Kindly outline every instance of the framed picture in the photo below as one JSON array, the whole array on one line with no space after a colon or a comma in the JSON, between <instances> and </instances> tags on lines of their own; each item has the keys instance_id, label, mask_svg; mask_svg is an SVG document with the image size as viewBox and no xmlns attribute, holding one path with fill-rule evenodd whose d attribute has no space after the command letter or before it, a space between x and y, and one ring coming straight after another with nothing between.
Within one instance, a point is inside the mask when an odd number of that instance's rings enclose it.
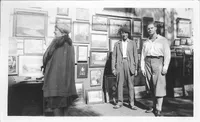
<instances>
[{"instance_id":1,"label":"framed picture","mask_svg":"<svg viewBox=\"0 0 200 122\"><path fill-rule=\"evenodd\" d=\"M107 25L108 21L107 18L102 16L94 15L93 14L92 21L92 30L97 31L103 31L107 32L107 27L108 23Z\"/></svg>"},{"instance_id":2,"label":"framed picture","mask_svg":"<svg viewBox=\"0 0 200 122\"><path fill-rule=\"evenodd\" d=\"M87 90L86 92L87 98L87 102L85 103L90 104L103 103L104 102L104 98L102 89L96 89L94 90Z\"/></svg>"},{"instance_id":3,"label":"framed picture","mask_svg":"<svg viewBox=\"0 0 200 122\"><path fill-rule=\"evenodd\" d=\"M77 66L77 78L87 78L88 76L88 64L84 63L78 63Z\"/></svg>"},{"instance_id":4,"label":"framed picture","mask_svg":"<svg viewBox=\"0 0 200 122\"><path fill-rule=\"evenodd\" d=\"M183 56L183 49L181 48L176 48L175 51L176 51L176 55L179 56Z\"/></svg>"},{"instance_id":5,"label":"framed picture","mask_svg":"<svg viewBox=\"0 0 200 122\"><path fill-rule=\"evenodd\" d=\"M117 101L116 102L117 96L117 84L116 77L113 75L109 75L111 76L105 76L105 89L106 93L105 91L106 98L106 102L112 102L116 103Z\"/></svg>"},{"instance_id":6,"label":"framed picture","mask_svg":"<svg viewBox=\"0 0 200 122\"><path fill-rule=\"evenodd\" d=\"M134 36L133 39L134 42L135 40L138 52L139 53L141 53L142 44L141 37L139 36Z\"/></svg>"},{"instance_id":7,"label":"framed picture","mask_svg":"<svg viewBox=\"0 0 200 122\"><path fill-rule=\"evenodd\" d=\"M90 51L90 67L104 67L106 63L108 55L107 51Z\"/></svg>"},{"instance_id":8,"label":"framed picture","mask_svg":"<svg viewBox=\"0 0 200 122\"><path fill-rule=\"evenodd\" d=\"M89 43L90 38L89 34L90 36L90 27L89 23L81 22L74 22L74 42L85 43Z\"/></svg>"},{"instance_id":9,"label":"framed picture","mask_svg":"<svg viewBox=\"0 0 200 122\"><path fill-rule=\"evenodd\" d=\"M153 22L154 21L153 18L149 17L143 17L143 38L148 38L149 36L148 32L147 31L147 26L149 22Z\"/></svg>"},{"instance_id":10,"label":"framed picture","mask_svg":"<svg viewBox=\"0 0 200 122\"><path fill-rule=\"evenodd\" d=\"M178 18L176 19L177 27L177 36L178 38L185 37L191 37L191 20L190 19Z\"/></svg>"},{"instance_id":11,"label":"framed picture","mask_svg":"<svg viewBox=\"0 0 200 122\"><path fill-rule=\"evenodd\" d=\"M132 28L133 28L132 31L133 29L132 33L135 34L141 34L142 32L142 23L141 19L137 18L134 18L132 22L133 23Z\"/></svg>"},{"instance_id":12,"label":"framed picture","mask_svg":"<svg viewBox=\"0 0 200 122\"><path fill-rule=\"evenodd\" d=\"M83 8L76 8L76 20L80 20L89 21L89 9Z\"/></svg>"},{"instance_id":13,"label":"framed picture","mask_svg":"<svg viewBox=\"0 0 200 122\"><path fill-rule=\"evenodd\" d=\"M84 98L84 91L83 82L76 82L75 84L77 93L79 98L82 99Z\"/></svg>"},{"instance_id":14,"label":"framed picture","mask_svg":"<svg viewBox=\"0 0 200 122\"><path fill-rule=\"evenodd\" d=\"M158 33L156 34L159 34L163 36L165 36L165 31L164 26L165 28L164 23L165 22L155 21L156 26L157 28L156 32Z\"/></svg>"},{"instance_id":15,"label":"framed picture","mask_svg":"<svg viewBox=\"0 0 200 122\"><path fill-rule=\"evenodd\" d=\"M18 64L17 55L9 55L8 58L8 75L14 75L18 74Z\"/></svg>"},{"instance_id":16,"label":"framed picture","mask_svg":"<svg viewBox=\"0 0 200 122\"><path fill-rule=\"evenodd\" d=\"M14 36L19 37L44 37L46 36L47 26L47 12L36 11L32 11L19 9L15 9L14 16Z\"/></svg>"},{"instance_id":17,"label":"framed picture","mask_svg":"<svg viewBox=\"0 0 200 122\"><path fill-rule=\"evenodd\" d=\"M187 43L187 38L182 38L179 40L181 40L180 44L182 45L186 45Z\"/></svg>"},{"instance_id":18,"label":"framed picture","mask_svg":"<svg viewBox=\"0 0 200 122\"><path fill-rule=\"evenodd\" d=\"M113 52L115 43L119 41L121 39L117 38L110 38L109 40L109 44L110 52Z\"/></svg>"},{"instance_id":19,"label":"framed picture","mask_svg":"<svg viewBox=\"0 0 200 122\"><path fill-rule=\"evenodd\" d=\"M25 54L29 55L27 54L34 55L36 54L41 55L43 54L43 40L41 39L25 39L24 42L24 54L27 55Z\"/></svg>"},{"instance_id":20,"label":"framed picture","mask_svg":"<svg viewBox=\"0 0 200 122\"><path fill-rule=\"evenodd\" d=\"M193 43L192 39L191 38L187 38L187 45L192 45Z\"/></svg>"},{"instance_id":21,"label":"framed picture","mask_svg":"<svg viewBox=\"0 0 200 122\"><path fill-rule=\"evenodd\" d=\"M63 26L63 24L67 26L69 29L71 33L71 19L66 18L62 18L58 17L56 19L56 24L59 24L57 25L62 24Z\"/></svg>"},{"instance_id":22,"label":"framed picture","mask_svg":"<svg viewBox=\"0 0 200 122\"><path fill-rule=\"evenodd\" d=\"M88 59L88 46L86 45L78 45L78 58L77 56L78 60L79 61L87 61Z\"/></svg>"},{"instance_id":23,"label":"framed picture","mask_svg":"<svg viewBox=\"0 0 200 122\"><path fill-rule=\"evenodd\" d=\"M121 27L127 27L130 31L131 33L131 20L129 19L124 19L110 18L109 21L109 37L120 37L119 30Z\"/></svg>"},{"instance_id":24,"label":"framed picture","mask_svg":"<svg viewBox=\"0 0 200 122\"><path fill-rule=\"evenodd\" d=\"M69 12L69 8L59 8L58 6L57 11L57 15L68 16Z\"/></svg>"},{"instance_id":25,"label":"framed picture","mask_svg":"<svg viewBox=\"0 0 200 122\"><path fill-rule=\"evenodd\" d=\"M92 87L97 86L101 86L103 79L103 73L102 69L91 69L90 72L90 86Z\"/></svg>"},{"instance_id":26,"label":"framed picture","mask_svg":"<svg viewBox=\"0 0 200 122\"><path fill-rule=\"evenodd\" d=\"M181 45L180 44L180 39L175 39L174 41L174 45L177 46Z\"/></svg>"},{"instance_id":27,"label":"framed picture","mask_svg":"<svg viewBox=\"0 0 200 122\"><path fill-rule=\"evenodd\" d=\"M101 50L109 50L109 42L107 38L107 34L92 34L91 37L91 47L92 49Z\"/></svg>"},{"instance_id":28,"label":"framed picture","mask_svg":"<svg viewBox=\"0 0 200 122\"><path fill-rule=\"evenodd\" d=\"M19 56L19 76L26 76L35 77L39 77L43 76L41 69L42 64L43 56Z\"/></svg>"}]
</instances>

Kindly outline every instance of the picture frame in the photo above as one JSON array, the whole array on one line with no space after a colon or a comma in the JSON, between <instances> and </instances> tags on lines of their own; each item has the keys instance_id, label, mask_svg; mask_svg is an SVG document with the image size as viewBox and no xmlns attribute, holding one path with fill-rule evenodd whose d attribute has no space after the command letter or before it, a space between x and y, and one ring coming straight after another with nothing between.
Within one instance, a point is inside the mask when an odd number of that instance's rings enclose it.
<instances>
[{"instance_id":1,"label":"picture frame","mask_svg":"<svg viewBox=\"0 0 200 122\"><path fill-rule=\"evenodd\" d=\"M186 45L187 43L187 38L181 38L180 41L181 46L182 45Z\"/></svg>"},{"instance_id":2,"label":"picture frame","mask_svg":"<svg viewBox=\"0 0 200 122\"><path fill-rule=\"evenodd\" d=\"M90 21L89 20L90 14L89 13L89 9L83 8L76 8L76 20Z\"/></svg>"},{"instance_id":3,"label":"picture frame","mask_svg":"<svg viewBox=\"0 0 200 122\"><path fill-rule=\"evenodd\" d=\"M180 41L182 40L179 39L175 39L174 41L174 45L177 46L181 45L180 44Z\"/></svg>"},{"instance_id":4,"label":"picture frame","mask_svg":"<svg viewBox=\"0 0 200 122\"><path fill-rule=\"evenodd\" d=\"M75 83L76 89L76 91L79 99L83 101L84 101L84 83L82 82L77 82Z\"/></svg>"},{"instance_id":5,"label":"picture frame","mask_svg":"<svg viewBox=\"0 0 200 122\"><path fill-rule=\"evenodd\" d=\"M102 31L107 32L108 19L105 17L97 15L93 15L92 18L92 30L97 31Z\"/></svg>"},{"instance_id":6,"label":"picture frame","mask_svg":"<svg viewBox=\"0 0 200 122\"><path fill-rule=\"evenodd\" d=\"M141 34L142 32L142 23L141 19L137 18L134 18L132 22L132 26L133 30L132 28L132 34Z\"/></svg>"},{"instance_id":7,"label":"picture frame","mask_svg":"<svg viewBox=\"0 0 200 122\"><path fill-rule=\"evenodd\" d=\"M45 40L39 39L24 39L24 54L27 55L43 55L43 41Z\"/></svg>"},{"instance_id":8,"label":"picture frame","mask_svg":"<svg viewBox=\"0 0 200 122\"><path fill-rule=\"evenodd\" d=\"M87 95L86 99L86 103L89 104L93 104L104 103L104 97L102 89L95 89L93 90L86 90L86 95Z\"/></svg>"},{"instance_id":9,"label":"picture frame","mask_svg":"<svg viewBox=\"0 0 200 122\"><path fill-rule=\"evenodd\" d=\"M177 48L175 49L176 53L176 56L183 56L183 52L184 53L182 48Z\"/></svg>"},{"instance_id":10,"label":"picture frame","mask_svg":"<svg viewBox=\"0 0 200 122\"><path fill-rule=\"evenodd\" d=\"M127 27L130 31L131 34L131 20L129 19L124 19L112 18L107 19L109 20L109 37L120 37L119 30L121 27Z\"/></svg>"},{"instance_id":11,"label":"picture frame","mask_svg":"<svg viewBox=\"0 0 200 122\"><path fill-rule=\"evenodd\" d=\"M71 28L72 22L71 24L72 20L68 18L56 17L56 25L62 24L66 25L69 29L71 33L71 30L72 26Z\"/></svg>"},{"instance_id":12,"label":"picture frame","mask_svg":"<svg viewBox=\"0 0 200 122\"><path fill-rule=\"evenodd\" d=\"M74 42L83 43L89 43L90 37L90 24L87 22L74 22L73 26L74 24L74 33L72 34L74 34L73 38Z\"/></svg>"},{"instance_id":13,"label":"picture frame","mask_svg":"<svg viewBox=\"0 0 200 122\"><path fill-rule=\"evenodd\" d=\"M191 20L189 19L182 18L178 18L176 19L177 29L177 38L183 38L181 37L186 38L190 38L191 36L191 32L192 34L191 29Z\"/></svg>"},{"instance_id":14,"label":"picture frame","mask_svg":"<svg viewBox=\"0 0 200 122\"><path fill-rule=\"evenodd\" d=\"M109 42L107 36L107 34L98 34L94 33L92 34L91 35L91 49L98 50L109 50Z\"/></svg>"},{"instance_id":15,"label":"picture frame","mask_svg":"<svg viewBox=\"0 0 200 122\"><path fill-rule=\"evenodd\" d=\"M107 104L109 102L117 103L116 98L117 100L117 85L116 76L112 75L107 75L109 76L105 76L105 90L106 100Z\"/></svg>"},{"instance_id":16,"label":"picture frame","mask_svg":"<svg viewBox=\"0 0 200 122\"><path fill-rule=\"evenodd\" d=\"M19 57L19 76L23 76L34 77L39 77L43 76L41 69L43 58L43 56L28 56L22 55L20 56Z\"/></svg>"},{"instance_id":17,"label":"picture frame","mask_svg":"<svg viewBox=\"0 0 200 122\"><path fill-rule=\"evenodd\" d=\"M77 55L77 59L78 63L80 61L86 61L87 63L88 57L88 45L78 45L77 50L78 51Z\"/></svg>"},{"instance_id":18,"label":"picture frame","mask_svg":"<svg viewBox=\"0 0 200 122\"><path fill-rule=\"evenodd\" d=\"M141 50L142 46L142 43L141 36L133 36L133 41L137 42L136 43L137 50L140 55L142 48Z\"/></svg>"},{"instance_id":19,"label":"picture frame","mask_svg":"<svg viewBox=\"0 0 200 122\"><path fill-rule=\"evenodd\" d=\"M110 38L109 41L109 46L110 52L113 52L115 43L119 41L121 39L117 38Z\"/></svg>"},{"instance_id":20,"label":"picture frame","mask_svg":"<svg viewBox=\"0 0 200 122\"><path fill-rule=\"evenodd\" d=\"M147 31L147 27L148 23L153 22L155 20L151 17L144 17L142 18L143 24L143 30L142 28L143 32L143 38L148 38L149 36L148 32Z\"/></svg>"},{"instance_id":21,"label":"picture frame","mask_svg":"<svg viewBox=\"0 0 200 122\"><path fill-rule=\"evenodd\" d=\"M90 63L89 64L91 68L94 67L104 67L106 63L108 55L108 52L106 51L96 51L92 50L94 51L90 51Z\"/></svg>"},{"instance_id":22,"label":"picture frame","mask_svg":"<svg viewBox=\"0 0 200 122\"><path fill-rule=\"evenodd\" d=\"M103 73L102 69L90 69L90 87L92 87L101 86L103 81Z\"/></svg>"},{"instance_id":23,"label":"picture frame","mask_svg":"<svg viewBox=\"0 0 200 122\"><path fill-rule=\"evenodd\" d=\"M164 22L156 21L155 22L157 28L156 32L158 32L156 33L162 36L165 36L165 30L164 26L165 28Z\"/></svg>"},{"instance_id":24,"label":"picture frame","mask_svg":"<svg viewBox=\"0 0 200 122\"><path fill-rule=\"evenodd\" d=\"M88 64L84 63L77 63L77 79L80 78L87 78L88 76Z\"/></svg>"},{"instance_id":25,"label":"picture frame","mask_svg":"<svg viewBox=\"0 0 200 122\"><path fill-rule=\"evenodd\" d=\"M18 73L18 56L16 55L9 55L8 58L8 75L17 75Z\"/></svg>"},{"instance_id":26,"label":"picture frame","mask_svg":"<svg viewBox=\"0 0 200 122\"><path fill-rule=\"evenodd\" d=\"M63 8L57 7L57 15L66 16L70 15L69 14L69 8Z\"/></svg>"},{"instance_id":27,"label":"picture frame","mask_svg":"<svg viewBox=\"0 0 200 122\"><path fill-rule=\"evenodd\" d=\"M18 37L37 37L44 38L46 36L47 30L47 12L43 11L37 11L21 9L15 9L14 14L14 27L13 36Z\"/></svg>"}]
</instances>

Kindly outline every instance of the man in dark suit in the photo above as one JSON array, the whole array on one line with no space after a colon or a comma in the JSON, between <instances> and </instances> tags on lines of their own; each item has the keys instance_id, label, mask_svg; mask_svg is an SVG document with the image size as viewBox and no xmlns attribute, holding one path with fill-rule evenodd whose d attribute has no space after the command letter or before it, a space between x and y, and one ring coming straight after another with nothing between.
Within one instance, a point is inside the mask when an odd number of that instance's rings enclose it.
<instances>
[{"instance_id":1,"label":"man in dark suit","mask_svg":"<svg viewBox=\"0 0 200 122\"><path fill-rule=\"evenodd\" d=\"M121 36L121 39L117 42L115 43L114 48L112 55L112 70L113 74L117 77L118 89L118 103L113 107L116 109L117 109L123 106L123 86L124 82L127 82L128 87L129 91L129 97L130 107L132 110L136 110L137 109L134 104L134 76L138 75L137 74L138 56L137 49L135 41L133 41L129 39L130 35L130 31L127 27L124 27L120 28L119 32Z\"/></svg>"}]
</instances>

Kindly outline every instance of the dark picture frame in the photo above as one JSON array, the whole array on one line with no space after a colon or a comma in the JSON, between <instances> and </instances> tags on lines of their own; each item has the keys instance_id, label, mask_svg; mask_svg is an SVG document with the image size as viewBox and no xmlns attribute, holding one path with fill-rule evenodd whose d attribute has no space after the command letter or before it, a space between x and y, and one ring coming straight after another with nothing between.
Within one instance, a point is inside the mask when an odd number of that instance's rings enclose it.
<instances>
[{"instance_id":1,"label":"dark picture frame","mask_svg":"<svg viewBox=\"0 0 200 122\"><path fill-rule=\"evenodd\" d=\"M92 18L92 30L97 31L102 31L107 32L108 18L106 17L97 15L93 15Z\"/></svg>"},{"instance_id":2,"label":"dark picture frame","mask_svg":"<svg viewBox=\"0 0 200 122\"><path fill-rule=\"evenodd\" d=\"M142 49L142 41L141 36L133 36L132 38L134 42L135 40L136 44L136 45L138 53L140 54Z\"/></svg>"},{"instance_id":3,"label":"dark picture frame","mask_svg":"<svg viewBox=\"0 0 200 122\"><path fill-rule=\"evenodd\" d=\"M8 58L8 75L17 75L18 73L18 56L16 55L9 55Z\"/></svg>"},{"instance_id":4,"label":"dark picture frame","mask_svg":"<svg viewBox=\"0 0 200 122\"><path fill-rule=\"evenodd\" d=\"M97 51L91 50L90 53L90 59L89 66L92 67L104 67L106 63L108 56L108 51Z\"/></svg>"},{"instance_id":5,"label":"dark picture frame","mask_svg":"<svg viewBox=\"0 0 200 122\"><path fill-rule=\"evenodd\" d=\"M90 87L101 86L103 81L103 73L102 69L90 69Z\"/></svg>"},{"instance_id":6,"label":"dark picture frame","mask_svg":"<svg viewBox=\"0 0 200 122\"><path fill-rule=\"evenodd\" d=\"M176 19L177 29L177 38L187 38L191 37L192 33L191 35L192 32L191 31L191 20L189 19L182 18L178 18Z\"/></svg>"},{"instance_id":7,"label":"dark picture frame","mask_svg":"<svg viewBox=\"0 0 200 122\"><path fill-rule=\"evenodd\" d=\"M89 104L93 104L104 103L104 97L102 89L93 89L91 90L86 90L86 95L87 95L86 99L86 103Z\"/></svg>"},{"instance_id":8,"label":"dark picture frame","mask_svg":"<svg viewBox=\"0 0 200 122\"><path fill-rule=\"evenodd\" d=\"M142 34L142 20L139 18L134 18L132 21L132 34Z\"/></svg>"},{"instance_id":9,"label":"dark picture frame","mask_svg":"<svg viewBox=\"0 0 200 122\"><path fill-rule=\"evenodd\" d=\"M77 63L77 79L80 78L87 78L88 76L88 64L86 63Z\"/></svg>"}]
</instances>

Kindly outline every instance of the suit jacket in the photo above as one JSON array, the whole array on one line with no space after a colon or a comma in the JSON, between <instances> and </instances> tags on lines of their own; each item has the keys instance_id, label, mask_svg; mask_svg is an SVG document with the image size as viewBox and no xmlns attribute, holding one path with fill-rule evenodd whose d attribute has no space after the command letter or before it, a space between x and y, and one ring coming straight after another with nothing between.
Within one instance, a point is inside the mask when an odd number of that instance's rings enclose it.
<instances>
[{"instance_id":1,"label":"suit jacket","mask_svg":"<svg viewBox=\"0 0 200 122\"><path fill-rule=\"evenodd\" d=\"M136 42L129 39L128 38L127 51L127 59L129 68L131 73L134 74L135 72L136 69L137 71L138 61L138 55L137 51ZM123 51L122 48L122 40L119 40L119 41L115 43L114 48L112 55L112 70L116 70L116 72L120 72L119 71L122 67L123 54L122 51Z\"/></svg>"}]
</instances>

